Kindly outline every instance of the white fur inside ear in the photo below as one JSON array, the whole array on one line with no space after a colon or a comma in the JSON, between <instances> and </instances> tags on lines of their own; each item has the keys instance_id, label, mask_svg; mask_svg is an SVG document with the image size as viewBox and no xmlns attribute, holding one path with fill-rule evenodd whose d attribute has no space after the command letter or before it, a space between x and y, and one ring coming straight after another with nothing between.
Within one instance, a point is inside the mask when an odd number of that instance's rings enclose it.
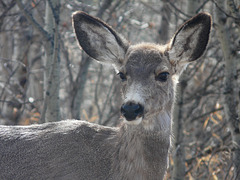
<instances>
[{"instance_id":1,"label":"white fur inside ear","mask_svg":"<svg viewBox=\"0 0 240 180\"><path fill-rule=\"evenodd\" d=\"M174 73L175 79L179 79L178 78L187 67L190 62L186 61L176 61L170 60L171 64L172 64L174 69Z\"/></svg>"},{"instance_id":2,"label":"white fur inside ear","mask_svg":"<svg viewBox=\"0 0 240 180\"><path fill-rule=\"evenodd\" d=\"M120 68L118 64L112 64L113 67L116 73L119 73L119 68Z\"/></svg>"},{"instance_id":3,"label":"white fur inside ear","mask_svg":"<svg viewBox=\"0 0 240 180\"><path fill-rule=\"evenodd\" d=\"M119 60L123 60L125 55L125 51L124 50L118 43L114 35L105 27L100 27L89 24L83 24L85 23L81 24L81 29L86 32L86 33L88 37L88 42L90 43L90 47L96 50L98 55L99 56L95 59L97 60L104 63L109 63L114 64L119 62Z\"/></svg>"},{"instance_id":4,"label":"white fur inside ear","mask_svg":"<svg viewBox=\"0 0 240 180\"><path fill-rule=\"evenodd\" d=\"M177 32L170 42L170 50L168 51L169 55L169 58L172 64L176 66L176 69L179 74L186 68L186 64L187 64L191 61L192 61L196 60L194 56L194 55L198 49L199 41L201 41L200 36L204 27L200 24L194 25L196 26L182 28L179 32Z\"/></svg>"},{"instance_id":5,"label":"white fur inside ear","mask_svg":"<svg viewBox=\"0 0 240 180\"><path fill-rule=\"evenodd\" d=\"M185 71L189 63L188 61L180 61L178 65L178 73L180 76L182 72Z\"/></svg>"},{"instance_id":6,"label":"white fur inside ear","mask_svg":"<svg viewBox=\"0 0 240 180\"><path fill-rule=\"evenodd\" d=\"M174 74L172 77L172 79L174 83L174 84L178 84L179 82L179 75L178 74Z\"/></svg>"}]
</instances>

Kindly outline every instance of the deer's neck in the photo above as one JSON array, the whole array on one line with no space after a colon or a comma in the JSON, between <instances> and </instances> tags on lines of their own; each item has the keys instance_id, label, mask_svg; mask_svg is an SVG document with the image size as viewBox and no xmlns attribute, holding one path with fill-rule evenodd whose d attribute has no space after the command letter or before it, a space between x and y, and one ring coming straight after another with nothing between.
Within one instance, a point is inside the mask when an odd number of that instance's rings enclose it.
<instances>
[{"instance_id":1,"label":"deer's neck","mask_svg":"<svg viewBox=\"0 0 240 180\"><path fill-rule=\"evenodd\" d=\"M148 120L154 122L155 127L144 127L144 123L137 126L133 126L125 125L121 127L119 137L119 142L117 145L117 151L115 152L113 165L114 167L114 174L123 179L161 179L164 175L167 167L168 155L168 151L170 144L170 134L171 120L169 114L163 113L165 114L159 114Z\"/></svg>"}]
</instances>

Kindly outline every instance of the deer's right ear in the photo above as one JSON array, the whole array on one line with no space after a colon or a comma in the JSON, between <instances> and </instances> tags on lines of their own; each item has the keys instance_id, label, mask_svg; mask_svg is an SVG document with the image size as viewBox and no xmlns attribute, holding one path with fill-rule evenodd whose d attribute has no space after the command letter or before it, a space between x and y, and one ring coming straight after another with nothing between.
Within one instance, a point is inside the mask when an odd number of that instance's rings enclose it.
<instances>
[{"instance_id":1,"label":"deer's right ear","mask_svg":"<svg viewBox=\"0 0 240 180\"><path fill-rule=\"evenodd\" d=\"M199 14L192 18L182 25L180 29L176 32L170 43L169 57L170 61L176 68L176 73L180 74L185 65L200 58L204 52L207 46L209 38L209 36L211 28L211 16L207 13L199 13Z\"/></svg>"},{"instance_id":2,"label":"deer's right ear","mask_svg":"<svg viewBox=\"0 0 240 180\"><path fill-rule=\"evenodd\" d=\"M76 37L83 50L90 56L96 60L100 62L113 64L119 67L122 63L129 45L128 41L126 40L113 29L105 23L99 19L91 16L83 12L79 11L74 13L72 17L73 19L73 26L75 31Z\"/></svg>"}]
</instances>

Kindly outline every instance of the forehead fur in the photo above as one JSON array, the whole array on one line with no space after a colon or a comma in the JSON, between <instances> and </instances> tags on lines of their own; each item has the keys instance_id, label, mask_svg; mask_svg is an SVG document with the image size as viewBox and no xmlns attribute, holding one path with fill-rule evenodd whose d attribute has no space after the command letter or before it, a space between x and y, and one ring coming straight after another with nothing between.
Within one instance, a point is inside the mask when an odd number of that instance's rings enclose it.
<instances>
[{"instance_id":1,"label":"forehead fur","mask_svg":"<svg viewBox=\"0 0 240 180\"><path fill-rule=\"evenodd\" d=\"M167 47L165 46L149 43L141 43L143 44L139 44L130 46L127 52L124 65L133 67L137 65L138 67L143 66L147 67L148 66L156 66L156 64L158 64L162 62L165 57L166 54L165 53L167 49Z\"/></svg>"},{"instance_id":2,"label":"forehead fur","mask_svg":"<svg viewBox=\"0 0 240 180\"><path fill-rule=\"evenodd\" d=\"M142 80L152 75L150 74L156 73L160 68L160 72L163 69L167 70L170 69L170 63L167 59L165 52L166 52L166 47L160 45L148 43L141 43L143 44L139 44L131 46L130 47L126 55L124 64L123 65L123 71L136 80L136 79L140 79Z\"/></svg>"},{"instance_id":3,"label":"forehead fur","mask_svg":"<svg viewBox=\"0 0 240 180\"><path fill-rule=\"evenodd\" d=\"M164 54L164 53L167 49L167 46L166 45L162 45L151 43L139 43L141 44L131 45L129 48L127 52L127 56L128 56L134 53L140 53L144 54L152 52L155 53L153 52L157 53Z\"/></svg>"}]
</instances>

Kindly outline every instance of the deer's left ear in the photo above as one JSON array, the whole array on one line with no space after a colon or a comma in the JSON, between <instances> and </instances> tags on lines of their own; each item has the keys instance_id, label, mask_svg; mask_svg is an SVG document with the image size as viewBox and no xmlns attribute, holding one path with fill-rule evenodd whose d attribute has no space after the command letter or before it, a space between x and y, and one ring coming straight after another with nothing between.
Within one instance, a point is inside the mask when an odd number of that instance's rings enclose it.
<instances>
[{"instance_id":1,"label":"deer's left ear","mask_svg":"<svg viewBox=\"0 0 240 180\"><path fill-rule=\"evenodd\" d=\"M177 74L181 72L183 67L188 63L192 61L194 61L201 57L205 50L207 46L209 38L209 36L211 28L211 16L207 13L200 13L192 18L182 25L178 31L175 34L172 39L170 43L169 51L168 52L170 61L176 68Z\"/></svg>"}]
</instances>

